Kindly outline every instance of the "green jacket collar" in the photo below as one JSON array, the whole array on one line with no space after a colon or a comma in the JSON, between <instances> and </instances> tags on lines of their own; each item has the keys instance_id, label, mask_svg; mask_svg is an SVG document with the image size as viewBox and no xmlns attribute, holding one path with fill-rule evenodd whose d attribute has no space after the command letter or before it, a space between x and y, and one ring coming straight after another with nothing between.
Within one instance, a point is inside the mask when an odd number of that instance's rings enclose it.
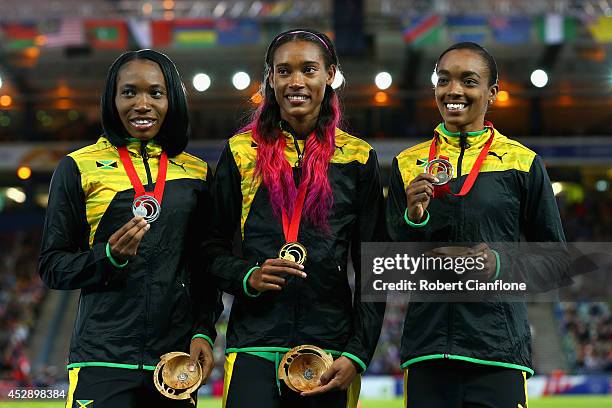
<instances>
[{"instance_id":1,"label":"green jacket collar","mask_svg":"<svg viewBox=\"0 0 612 408\"><path fill-rule=\"evenodd\" d=\"M434 130L435 134L439 136L438 149L444 151L444 150L457 151L461 150L461 137L459 132L450 132L445 128L443 123L440 123ZM490 137L494 129L492 123L486 121L484 130L472 132L467 132L466 144L466 151L479 151L484 145Z\"/></svg>"}]
</instances>

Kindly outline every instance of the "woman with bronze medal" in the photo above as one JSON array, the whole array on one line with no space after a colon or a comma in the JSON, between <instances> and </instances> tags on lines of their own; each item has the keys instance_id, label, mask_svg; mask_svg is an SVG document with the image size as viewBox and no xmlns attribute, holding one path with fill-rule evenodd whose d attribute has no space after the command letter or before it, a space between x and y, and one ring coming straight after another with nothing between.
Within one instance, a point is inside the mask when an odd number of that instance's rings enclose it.
<instances>
[{"instance_id":1,"label":"woman with bronze medal","mask_svg":"<svg viewBox=\"0 0 612 408\"><path fill-rule=\"evenodd\" d=\"M393 241L471 243L463 256L480 256L485 268L474 268L469 278L487 282L509 278L515 273L526 273L523 277L513 276L514 280L545 280L555 276L560 270L552 259L537 266L490 248L487 244L517 242L521 239L536 242L564 242L564 235L552 188L541 158L532 151L500 133L484 116L499 92L496 61L485 49L474 43L457 43L443 52L436 62L435 100L443 120L435 129L433 139L402 151L393 161L387 210L387 227ZM473 407L527 407L526 379L532 375L530 336L526 306L521 302L501 302L494 295L488 301L463 303L423 302L409 303L405 319L401 348L402 366L405 370L405 405L412 408Z\"/></svg>"},{"instance_id":2,"label":"woman with bronze medal","mask_svg":"<svg viewBox=\"0 0 612 408\"><path fill-rule=\"evenodd\" d=\"M216 220L212 248L216 253L211 269L221 289L234 295L227 335L224 399L224 407L355 407L359 391L360 375L372 358L381 328L385 305L360 302L360 242L378 239L382 207L382 191L376 155L369 144L338 129L341 114L337 94L331 86L338 68L338 60L334 46L327 36L314 30L298 29L278 34L267 49L262 89L263 101L247 127L228 141L218 163L213 186ZM351 295L347 272L350 247L356 272L355 296ZM232 253L232 237L240 237L240 257Z\"/></svg>"},{"instance_id":3,"label":"woman with bronze medal","mask_svg":"<svg viewBox=\"0 0 612 408\"><path fill-rule=\"evenodd\" d=\"M162 355L174 351L191 352L194 373L206 380L213 366L212 344L216 334L214 326L220 305L218 292L204 271L198 254L202 239L207 234L210 197L208 168L205 162L184 152L188 140L189 124L185 91L174 63L162 54L149 49L124 53L110 67L101 103L103 134L96 143L71 153L62 159L54 174L51 184L39 269L42 279L52 289L69 290L80 289L79 307L71 343L68 368L70 384L67 407L86 406L104 407L193 406L189 400L175 400L164 397L154 387L153 372ZM192 299L190 287L195 287L199 294Z\"/></svg>"}]
</instances>

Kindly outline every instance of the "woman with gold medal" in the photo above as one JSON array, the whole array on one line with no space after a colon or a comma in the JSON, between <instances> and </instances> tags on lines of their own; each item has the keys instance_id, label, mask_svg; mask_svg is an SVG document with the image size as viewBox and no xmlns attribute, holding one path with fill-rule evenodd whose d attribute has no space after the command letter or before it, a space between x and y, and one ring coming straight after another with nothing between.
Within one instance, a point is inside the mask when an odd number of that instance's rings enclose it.
<instances>
[{"instance_id":1,"label":"woman with gold medal","mask_svg":"<svg viewBox=\"0 0 612 408\"><path fill-rule=\"evenodd\" d=\"M394 241L421 242L471 243L464 256L481 256L485 261L485 268L470 276L484 282L502 279L553 286L563 279L564 261L562 257L534 262L524 254L514 257L498 249L496 244L517 242L521 240L536 242L564 242L564 235L552 188L541 158L534 152L500 133L484 116L495 100L499 89L496 61L484 48L474 43L457 43L443 52L436 62L435 100L443 120L435 129L433 138L403 151L393 160L386 217L389 234ZM527 407L526 379L532 375L530 334L525 303L501 302L494 293L486 301L465 303L411 302L408 306L401 343L401 365L405 372L405 405L412 408Z\"/></svg>"},{"instance_id":2,"label":"woman with gold medal","mask_svg":"<svg viewBox=\"0 0 612 408\"><path fill-rule=\"evenodd\" d=\"M363 372L372 358L381 328L385 305L360 302L360 242L378 240L382 206L382 191L376 154L367 143L338 129L341 115L337 93L331 86L338 68L338 60L334 46L327 36L313 30L297 29L278 34L267 49L262 90L263 100L248 126L228 141L218 163L213 186L216 224L210 249L215 256L211 269L221 289L234 296L227 335L224 396L224 407L355 407L359 391L359 373ZM324 370L305 369L304 380L319 378L314 389L302 392L279 378L279 365L288 361L286 354L290 349L304 345L316 346L332 356ZM355 296L351 295L347 272L349 255L356 270ZM232 237L240 236L240 256L232 254Z\"/></svg>"}]
</instances>

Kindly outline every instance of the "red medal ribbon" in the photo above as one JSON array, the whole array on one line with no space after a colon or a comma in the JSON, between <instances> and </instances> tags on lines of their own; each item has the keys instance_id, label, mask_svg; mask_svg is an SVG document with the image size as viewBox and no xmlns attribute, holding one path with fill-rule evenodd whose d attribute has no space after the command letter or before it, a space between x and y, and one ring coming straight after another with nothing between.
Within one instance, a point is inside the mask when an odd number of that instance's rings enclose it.
<instances>
[{"instance_id":1,"label":"red medal ribbon","mask_svg":"<svg viewBox=\"0 0 612 408\"><path fill-rule=\"evenodd\" d=\"M166 152L162 150L159 166L156 184L153 192L146 192L142 183L137 174L127 149L126 147L117 147L118 151L125 170L135 191L135 199L145 194L153 196L161 206L165 186L167 170L168 160Z\"/></svg>"},{"instance_id":2,"label":"red medal ribbon","mask_svg":"<svg viewBox=\"0 0 612 408\"><path fill-rule=\"evenodd\" d=\"M459 193L456 194L449 191L446 192L456 196L466 196L473 186L479 174L483 162L486 157L494 138L494 128L490 122L485 122L485 125L491 129L491 135L483 147L467 177ZM429 161L432 161L436 155L436 145L439 134L436 132L431 144L429 154ZM444 156L440 156L440 158L445 158Z\"/></svg>"},{"instance_id":3,"label":"red medal ribbon","mask_svg":"<svg viewBox=\"0 0 612 408\"><path fill-rule=\"evenodd\" d=\"M297 242L297 240L304 202L307 188L306 184L302 181L298 189L296 200L293 212L291 218L291 222L289 222L289 218L287 213L285 209L282 209L282 216L283 230L286 242Z\"/></svg>"},{"instance_id":4,"label":"red medal ribbon","mask_svg":"<svg viewBox=\"0 0 612 408\"><path fill-rule=\"evenodd\" d=\"M306 183L302 180L298 188L295 204L291 217L291 221L289 223L289 217L284 207L282 210L282 220L284 236L287 243L293 242L297 242L298 233L301 220L303 205L304 205L307 187ZM299 147L294 137L295 146L298 154L298 163L300 160L300 156ZM313 133L308 137L314 137L314 133Z\"/></svg>"}]
</instances>

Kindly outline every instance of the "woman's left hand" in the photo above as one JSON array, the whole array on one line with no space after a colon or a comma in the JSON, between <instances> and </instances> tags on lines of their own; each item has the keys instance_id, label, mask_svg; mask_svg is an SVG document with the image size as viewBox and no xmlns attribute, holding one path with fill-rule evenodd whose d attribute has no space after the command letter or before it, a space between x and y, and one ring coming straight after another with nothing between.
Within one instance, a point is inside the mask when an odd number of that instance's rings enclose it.
<instances>
[{"instance_id":1,"label":"woman's left hand","mask_svg":"<svg viewBox=\"0 0 612 408\"><path fill-rule=\"evenodd\" d=\"M203 338L198 337L191 340L190 349L190 360L189 371L195 371L195 365L196 361L199 361L202 367L202 384L206 383L214 366L214 360L212 348L209 342Z\"/></svg>"},{"instance_id":2,"label":"woman's left hand","mask_svg":"<svg viewBox=\"0 0 612 408\"><path fill-rule=\"evenodd\" d=\"M484 267L482 271L472 271L471 276L482 278L482 280L489 280L495 275L497 267L496 256L488 246L486 243L480 243L470 248L470 254L473 256L481 256L484 261Z\"/></svg>"},{"instance_id":3,"label":"woman's left hand","mask_svg":"<svg viewBox=\"0 0 612 408\"><path fill-rule=\"evenodd\" d=\"M331 367L327 371L323 373L320 379L320 386L310 391L306 391L301 393L302 396L310 396L324 393L334 389L347 390L357 374L357 369L351 360L346 357L342 356L335 360Z\"/></svg>"}]
</instances>

